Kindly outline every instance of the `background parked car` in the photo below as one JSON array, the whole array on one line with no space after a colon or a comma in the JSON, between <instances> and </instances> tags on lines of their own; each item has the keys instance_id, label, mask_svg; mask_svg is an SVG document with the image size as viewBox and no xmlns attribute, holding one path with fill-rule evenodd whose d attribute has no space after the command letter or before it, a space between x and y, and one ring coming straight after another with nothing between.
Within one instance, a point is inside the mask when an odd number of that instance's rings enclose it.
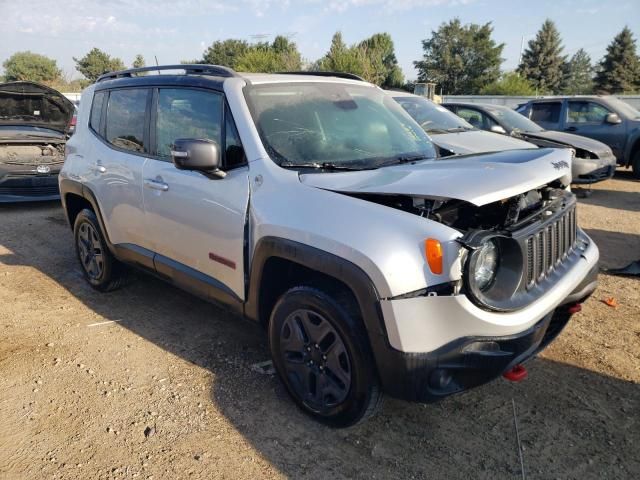
<instances>
[{"instance_id":1,"label":"background parked car","mask_svg":"<svg viewBox=\"0 0 640 480\"><path fill-rule=\"evenodd\" d=\"M517 108L517 112L527 117L545 129L570 132L598 140L610 146L619 164L627 167L631 166L635 177L640 179L640 112L626 103L614 97L590 96L564 97L533 100Z\"/></svg>"},{"instance_id":2,"label":"background parked car","mask_svg":"<svg viewBox=\"0 0 640 480\"><path fill-rule=\"evenodd\" d=\"M533 144L520 140L482 131L441 106L423 97L403 92L388 92L422 127L432 138L433 142L439 147L441 156L457 154L468 154L520 149L526 149L537 148Z\"/></svg>"},{"instance_id":3,"label":"background parked car","mask_svg":"<svg viewBox=\"0 0 640 480\"><path fill-rule=\"evenodd\" d=\"M599 141L585 137L564 132L546 130L522 115L504 106L486 104L466 103L448 103L443 105L464 119L482 129L522 139L542 147L572 147L576 152L576 156L572 165L572 183L593 183L611 178L615 174L616 164L616 159L610 147Z\"/></svg>"},{"instance_id":4,"label":"background parked car","mask_svg":"<svg viewBox=\"0 0 640 480\"><path fill-rule=\"evenodd\" d=\"M9 202L43 200L59 199L58 174L64 162L64 151L69 127L74 111L74 105L59 92L46 86L31 82L11 82L0 85L0 202Z\"/></svg>"}]
</instances>

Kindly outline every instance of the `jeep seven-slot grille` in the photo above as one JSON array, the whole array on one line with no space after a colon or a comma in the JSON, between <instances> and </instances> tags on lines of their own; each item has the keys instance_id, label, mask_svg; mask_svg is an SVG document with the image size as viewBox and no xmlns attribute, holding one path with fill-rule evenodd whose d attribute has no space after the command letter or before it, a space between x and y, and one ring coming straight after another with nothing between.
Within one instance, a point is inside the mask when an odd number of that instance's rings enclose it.
<instances>
[{"instance_id":1,"label":"jeep seven-slot grille","mask_svg":"<svg viewBox=\"0 0 640 480\"><path fill-rule=\"evenodd\" d=\"M527 288L544 279L553 269L565 259L575 245L577 233L576 216L576 209L572 208L566 212L563 216L526 239L527 261Z\"/></svg>"}]
</instances>

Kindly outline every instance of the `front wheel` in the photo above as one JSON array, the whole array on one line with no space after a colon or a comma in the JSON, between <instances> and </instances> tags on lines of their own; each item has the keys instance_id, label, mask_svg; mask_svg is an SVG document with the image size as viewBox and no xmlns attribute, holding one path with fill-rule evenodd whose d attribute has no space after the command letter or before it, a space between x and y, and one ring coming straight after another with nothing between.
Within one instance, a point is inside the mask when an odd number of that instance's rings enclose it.
<instances>
[{"instance_id":1,"label":"front wheel","mask_svg":"<svg viewBox=\"0 0 640 480\"><path fill-rule=\"evenodd\" d=\"M323 291L309 287L295 287L286 292L277 303L273 310L269 326L270 347L275 368L291 396L301 409L323 423L335 427L348 427L372 415L380 404L382 395L380 391L375 368L366 333L359 318L359 312L355 303L348 295L329 295Z\"/></svg>"}]
</instances>

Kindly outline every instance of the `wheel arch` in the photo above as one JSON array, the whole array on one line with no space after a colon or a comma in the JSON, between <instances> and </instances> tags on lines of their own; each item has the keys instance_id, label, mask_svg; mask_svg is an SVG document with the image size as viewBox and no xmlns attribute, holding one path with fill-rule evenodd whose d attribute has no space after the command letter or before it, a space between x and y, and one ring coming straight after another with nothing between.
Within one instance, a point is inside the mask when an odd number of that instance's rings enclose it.
<instances>
[{"instance_id":1,"label":"wheel arch","mask_svg":"<svg viewBox=\"0 0 640 480\"><path fill-rule=\"evenodd\" d=\"M385 327L379 303L380 296L372 280L360 267L345 259L320 249L287 239L276 237L264 237L258 241L252 258L244 311L246 317L267 325L271 311L279 297L289 288L302 283L306 280L312 285L327 281L334 282L347 288L356 300L365 326L374 357L379 358L378 353L389 348Z\"/></svg>"},{"instance_id":2,"label":"wheel arch","mask_svg":"<svg viewBox=\"0 0 640 480\"><path fill-rule=\"evenodd\" d=\"M60 180L60 188L62 204L66 214L69 225L73 230L75 219L82 209L87 208L94 212L98 220L101 229L110 250L113 250L103 218L96 198L94 194L88 187L77 181L65 178Z\"/></svg>"}]
</instances>

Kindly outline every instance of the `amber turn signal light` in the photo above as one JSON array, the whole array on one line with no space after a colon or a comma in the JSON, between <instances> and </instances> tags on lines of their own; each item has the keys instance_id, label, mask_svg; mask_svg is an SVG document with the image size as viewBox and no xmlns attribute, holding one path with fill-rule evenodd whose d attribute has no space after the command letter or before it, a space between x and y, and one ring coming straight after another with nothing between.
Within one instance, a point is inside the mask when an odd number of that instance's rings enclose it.
<instances>
[{"instance_id":1,"label":"amber turn signal light","mask_svg":"<svg viewBox=\"0 0 640 480\"><path fill-rule=\"evenodd\" d=\"M442 274L443 270L443 253L441 244L437 239L430 238L425 241L425 250L427 262L432 273L437 274Z\"/></svg>"}]
</instances>

